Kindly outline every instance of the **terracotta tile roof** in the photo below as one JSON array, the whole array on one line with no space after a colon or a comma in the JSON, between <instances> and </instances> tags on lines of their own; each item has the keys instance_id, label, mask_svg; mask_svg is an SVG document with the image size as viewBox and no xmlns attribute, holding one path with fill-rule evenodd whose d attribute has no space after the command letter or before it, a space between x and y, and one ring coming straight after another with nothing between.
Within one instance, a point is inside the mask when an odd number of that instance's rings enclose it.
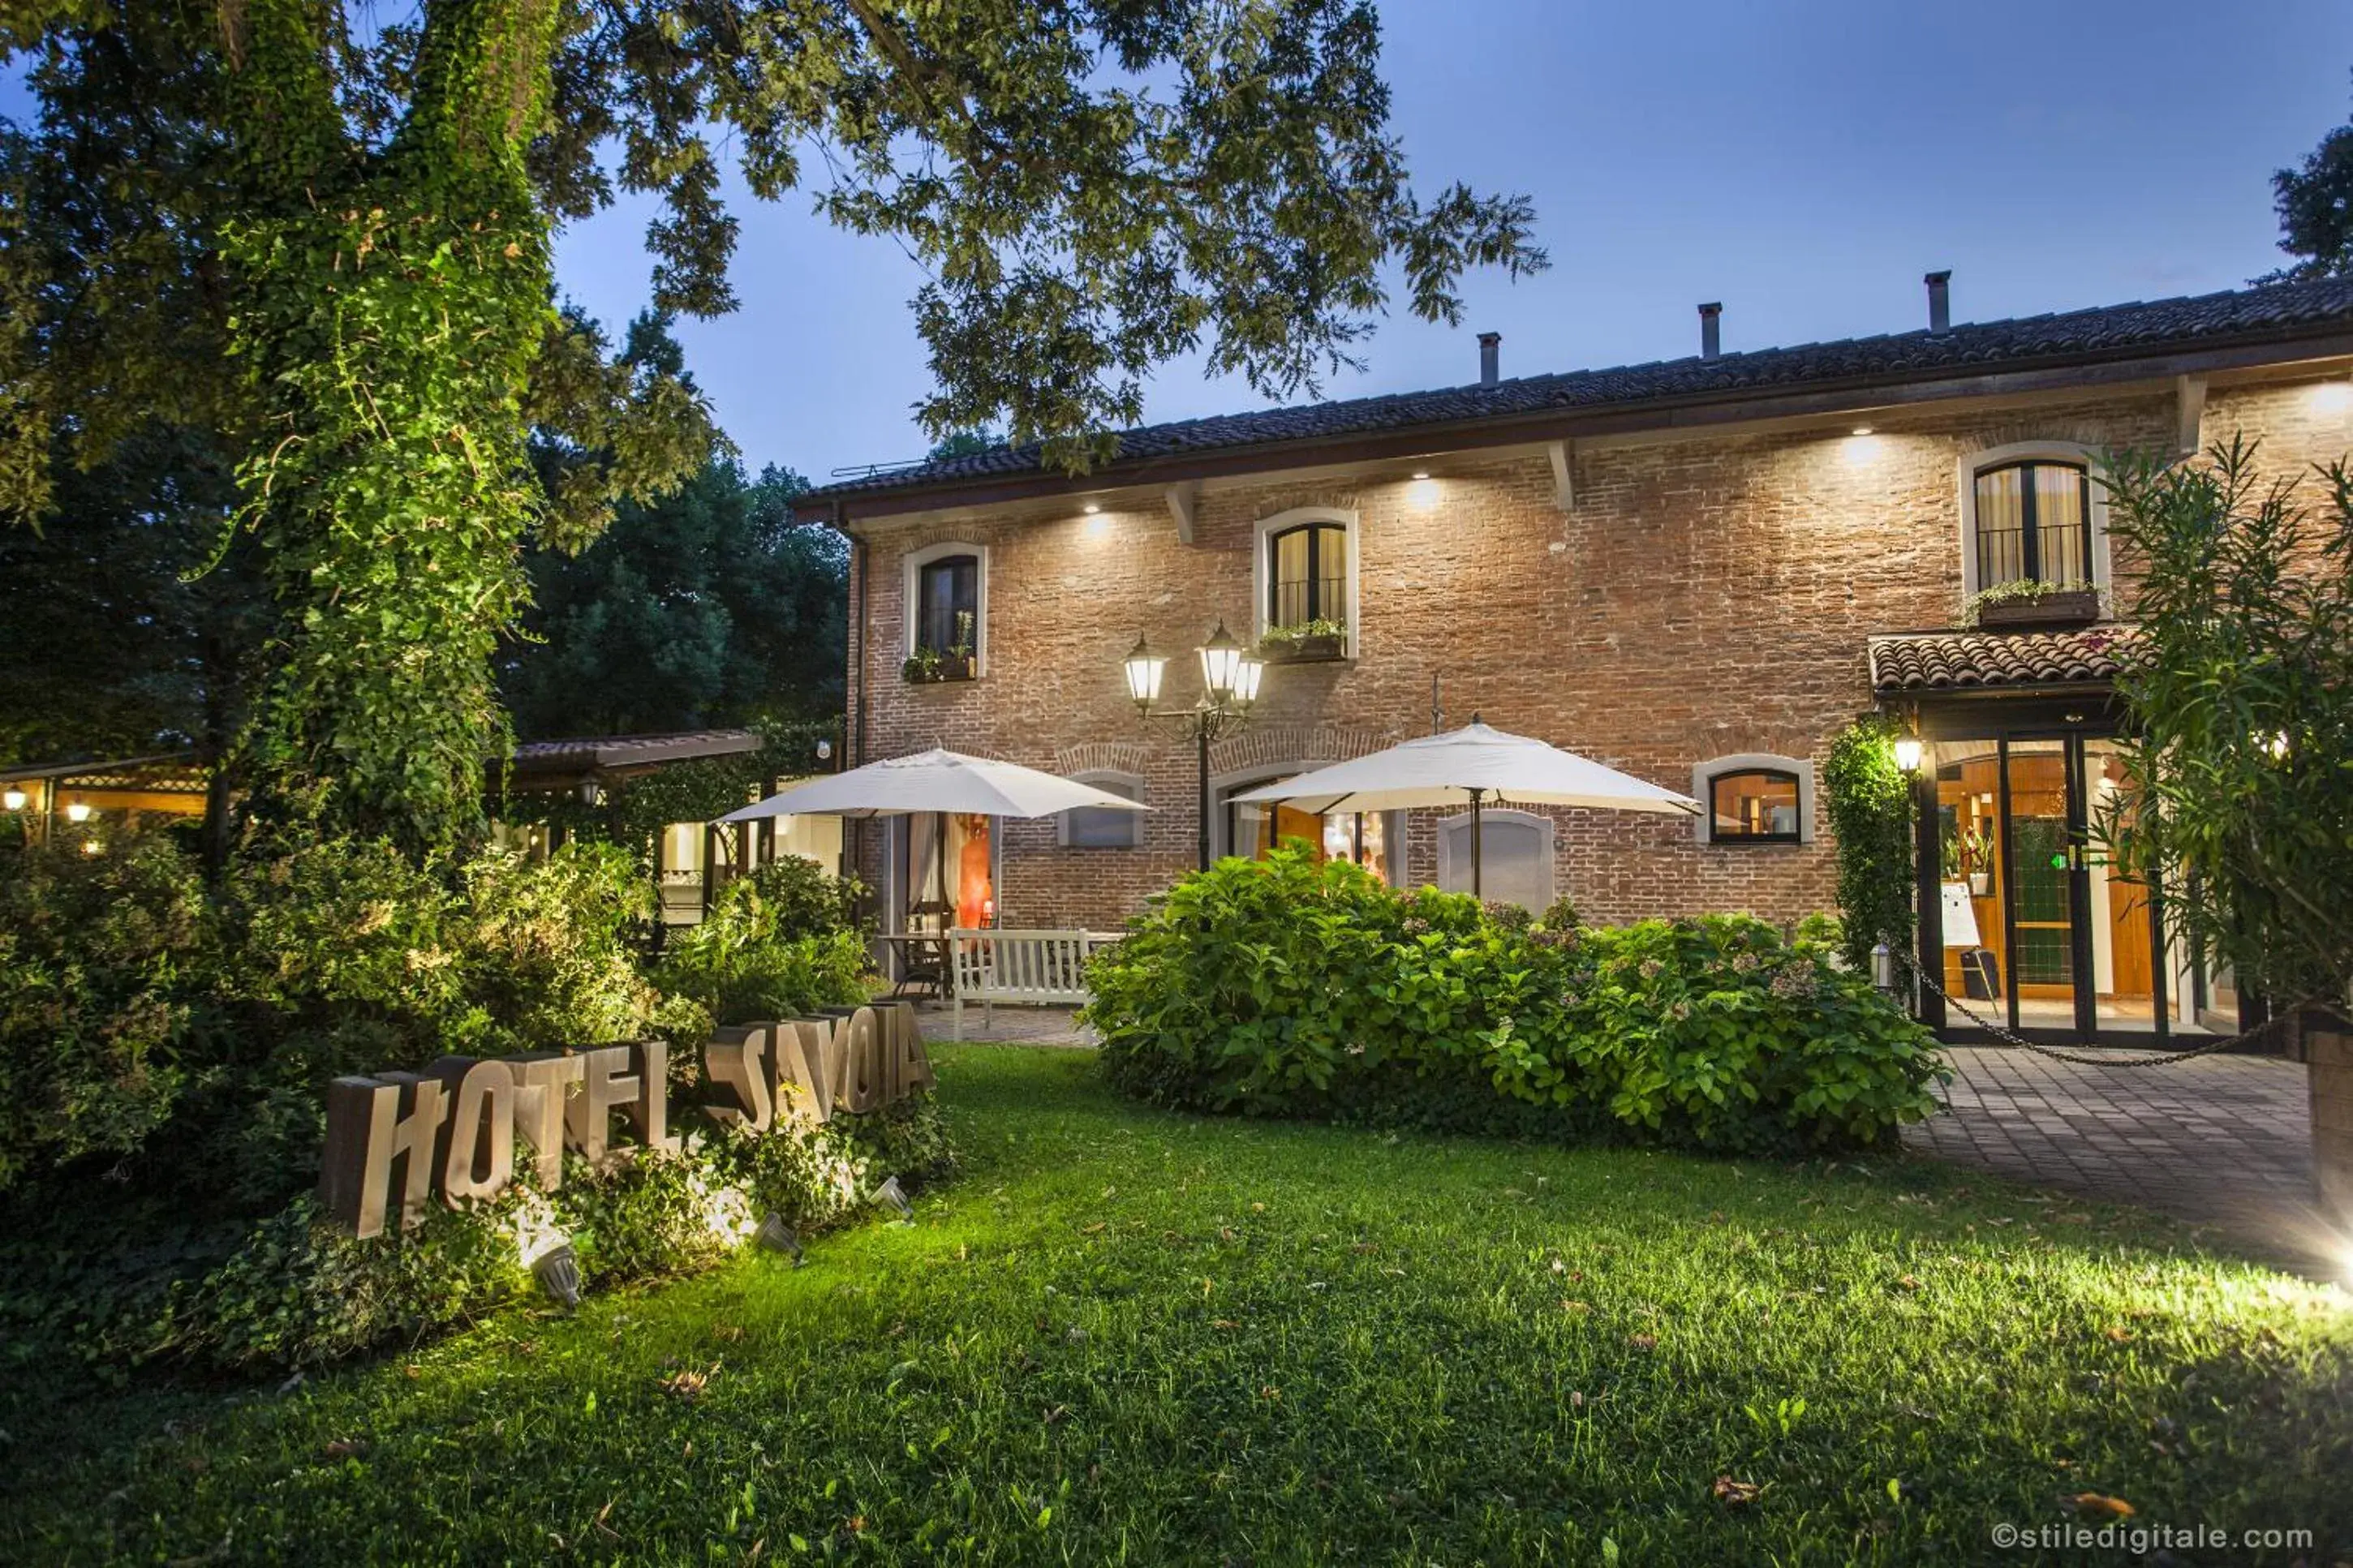
<instances>
[{"instance_id":1,"label":"terracotta tile roof","mask_svg":"<svg viewBox=\"0 0 2353 1568\"><path fill-rule=\"evenodd\" d=\"M2174 349L2283 339L2353 327L2353 279L2336 279L1956 326L1942 333L1922 331L1630 366L1556 374L1424 392L1271 409L1145 426L1122 433L1120 464L1287 441L1376 434L1417 426L1785 390L1824 384L1886 384L1990 368L2015 369L2132 356ZM1002 447L937 462L916 463L841 481L809 491L805 500L1035 475L1041 468L1037 446Z\"/></svg>"},{"instance_id":2,"label":"terracotta tile roof","mask_svg":"<svg viewBox=\"0 0 2353 1568\"><path fill-rule=\"evenodd\" d=\"M1875 695L2053 686L2111 681L2119 672L2120 658L2135 634L2131 626L2109 625L2063 631L1975 632L1959 631L1878 636L1869 638L1871 678Z\"/></svg>"},{"instance_id":3,"label":"terracotta tile roof","mask_svg":"<svg viewBox=\"0 0 2353 1568\"><path fill-rule=\"evenodd\" d=\"M520 743L514 748L513 763L517 773L531 773L575 767L614 768L737 753L757 750L762 742L757 732L747 729L725 729L658 734L557 739Z\"/></svg>"}]
</instances>

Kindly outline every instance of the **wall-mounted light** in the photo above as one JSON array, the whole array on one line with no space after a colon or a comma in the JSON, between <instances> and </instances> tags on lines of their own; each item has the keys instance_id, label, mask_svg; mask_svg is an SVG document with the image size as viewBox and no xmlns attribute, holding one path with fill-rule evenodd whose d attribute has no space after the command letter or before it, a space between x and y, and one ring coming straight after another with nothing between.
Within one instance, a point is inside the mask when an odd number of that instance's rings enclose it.
<instances>
[{"instance_id":1,"label":"wall-mounted light","mask_svg":"<svg viewBox=\"0 0 2353 1568\"><path fill-rule=\"evenodd\" d=\"M1894 743L1894 753L1897 767L1906 773L1916 772L1922 763L1924 753L1923 743L1916 736L1905 735L1896 739Z\"/></svg>"},{"instance_id":2,"label":"wall-mounted light","mask_svg":"<svg viewBox=\"0 0 2353 1568\"><path fill-rule=\"evenodd\" d=\"M1874 434L1874 427L1868 424L1862 424L1854 426L1852 431L1852 435L1858 437L1869 437Z\"/></svg>"},{"instance_id":3,"label":"wall-mounted light","mask_svg":"<svg viewBox=\"0 0 2353 1568\"><path fill-rule=\"evenodd\" d=\"M1086 515L1092 516L1099 514L1103 509L1099 502L1090 501L1083 504L1082 510Z\"/></svg>"},{"instance_id":4,"label":"wall-mounted light","mask_svg":"<svg viewBox=\"0 0 2353 1568\"><path fill-rule=\"evenodd\" d=\"M27 793L21 789L11 787L0 793L0 803L8 812L17 812L23 810L28 803Z\"/></svg>"},{"instance_id":5,"label":"wall-mounted light","mask_svg":"<svg viewBox=\"0 0 2353 1568\"><path fill-rule=\"evenodd\" d=\"M2353 380L2340 377L2333 377L2313 386L2309 395L2310 405L2317 412L2327 415L2342 415L2353 412Z\"/></svg>"},{"instance_id":6,"label":"wall-mounted light","mask_svg":"<svg viewBox=\"0 0 2353 1568\"><path fill-rule=\"evenodd\" d=\"M1422 481L1430 479L1431 476L1429 470L1425 469L1414 470L1411 477L1414 480Z\"/></svg>"},{"instance_id":7,"label":"wall-mounted light","mask_svg":"<svg viewBox=\"0 0 2353 1568\"><path fill-rule=\"evenodd\" d=\"M87 802L78 798L69 802L66 808L66 816L69 822L78 825L85 822L90 818L92 809Z\"/></svg>"},{"instance_id":8,"label":"wall-mounted light","mask_svg":"<svg viewBox=\"0 0 2353 1568\"><path fill-rule=\"evenodd\" d=\"M834 747L830 739L820 739L816 742L815 754L819 761L829 761L834 753Z\"/></svg>"}]
</instances>

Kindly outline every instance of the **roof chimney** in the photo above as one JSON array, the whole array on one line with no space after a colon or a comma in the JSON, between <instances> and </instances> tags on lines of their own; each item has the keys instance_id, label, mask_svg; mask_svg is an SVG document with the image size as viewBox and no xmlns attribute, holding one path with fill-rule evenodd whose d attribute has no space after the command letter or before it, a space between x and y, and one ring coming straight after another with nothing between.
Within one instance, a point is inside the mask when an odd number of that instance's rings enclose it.
<instances>
[{"instance_id":1,"label":"roof chimney","mask_svg":"<svg viewBox=\"0 0 2353 1568\"><path fill-rule=\"evenodd\" d=\"M1932 333L1943 334L1950 330L1949 269L1926 273L1924 279L1927 287L1929 302L1929 329Z\"/></svg>"},{"instance_id":2,"label":"roof chimney","mask_svg":"<svg viewBox=\"0 0 2353 1568\"><path fill-rule=\"evenodd\" d=\"M1499 353L1501 334L1493 331L1478 334L1481 365L1480 384L1491 386L1496 384L1499 379Z\"/></svg>"},{"instance_id":3,"label":"roof chimney","mask_svg":"<svg viewBox=\"0 0 2353 1568\"><path fill-rule=\"evenodd\" d=\"M1702 359L1714 360L1720 356L1720 318L1723 308L1721 302L1700 303L1698 310L1701 321Z\"/></svg>"}]
</instances>

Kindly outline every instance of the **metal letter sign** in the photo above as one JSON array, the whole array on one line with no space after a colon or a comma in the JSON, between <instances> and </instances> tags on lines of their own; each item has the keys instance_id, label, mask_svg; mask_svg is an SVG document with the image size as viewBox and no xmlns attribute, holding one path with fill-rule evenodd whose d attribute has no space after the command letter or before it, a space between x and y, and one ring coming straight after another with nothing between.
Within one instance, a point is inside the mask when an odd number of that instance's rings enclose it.
<instances>
[{"instance_id":1,"label":"metal letter sign","mask_svg":"<svg viewBox=\"0 0 2353 1568\"><path fill-rule=\"evenodd\" d=\"M319 1193L325 1206L362 1238L382 1235L396 1192L401 1225L414 1225L435 1194L452 1209L496 1194L514 1178L518 1137L531 1152L526 1173L543 1192L560 1188L566 1149L601 1168L635 1147L675 1153L681 1140L669 1130L669 1047L659 1040L499 1058L440 1058L423 1075L394 1073L335 1079L327 1089L327 1136ZM823 1123L835 1112L871 1113L934 1081L911 1004L899 1002L829 1010L820 1016L717 1028L703 1048L702 1110L720 1124L763 1134L781 1121ZM616 1143L614 1114L626 1118L632 1142Z\"/></svg>"}]
</instances>

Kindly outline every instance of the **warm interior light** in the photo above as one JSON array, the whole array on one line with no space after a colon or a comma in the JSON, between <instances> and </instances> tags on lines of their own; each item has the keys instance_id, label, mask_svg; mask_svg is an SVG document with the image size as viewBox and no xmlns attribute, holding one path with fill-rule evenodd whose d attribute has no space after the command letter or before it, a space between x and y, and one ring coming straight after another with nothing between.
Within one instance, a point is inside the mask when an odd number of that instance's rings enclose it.
<instances>
[{"instance_id":1,"label":"warm interior light","mask_svg":"<svg viewBox=\"0 0 2353 1568\"><path fill-rule=\"evenodd\" d=\"M1899 768L1907 773L1917 771L1921 763L1924 752L1923 743L1915 737L1905 736L1897 739L1894 744L1894 759Z\"/></svg>"},{"instance_id":2,"label":"warm interior light","mask_svg":"<svg viewBox=\"0 0 2353 1568\"><path fill-rule=\"evenodd\" d=\"M1220 620L1215 627L1211 639L1198 649L1205 685L1212 700L1229 700L1235 690L1244 650L1227 631Z\"/></svg>"},{"instance_id":3,"label":"warm interior light","mask_svg":"<svg viewBox=\"0 0 2353 1568\"><path fill-rule=\"evenodd\" d=\"M0 805L5 805L6 811L15 812L23 810L27 803L28 797L25 790L15 788L9 788L0 795Z\"/></svg>"},{"instance_id":4,"label":"warm interior light","mask_svg":"<svg viewBox=\"0 0 2353 1568\"><path fill-rule=\"evenodd\" d=\"M77 799L69 803L65 812L68 819L70 823L79 824L85 822L90 818L92 809L87 802Z\"/></svg>"},{"instance_id":5,"label":"warm interior light","mask_svg":"<svg viewBox=\"0 0 2353 1568\"><path fill-rule=\"evenodd\" d=\"M1131 698L1141 707L1147 709L1159 696L1166 659L1150 649L1145 639L1140 636L1138 642L1124 662L1124 668Z\"/></svg>"}]
</instances>

